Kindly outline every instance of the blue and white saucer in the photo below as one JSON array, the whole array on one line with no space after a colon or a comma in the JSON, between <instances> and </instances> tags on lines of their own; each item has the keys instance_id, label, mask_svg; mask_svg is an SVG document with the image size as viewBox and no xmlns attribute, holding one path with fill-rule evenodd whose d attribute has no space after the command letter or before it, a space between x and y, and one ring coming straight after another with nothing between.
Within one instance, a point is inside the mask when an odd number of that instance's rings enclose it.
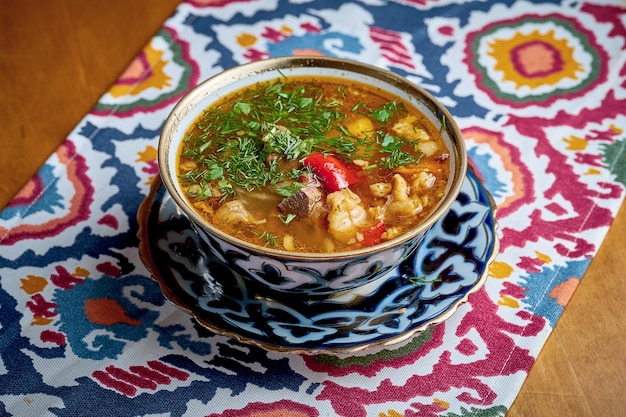
<instances>
[{"instance_id":1,"label":"blue and white saucer","mask_svg":"<svg viewBox=\"0 0 626 417\"><path fill-rule=\"evenodd\" d=\"M431 228L419 249L395 270L371 285L317 299L282 294L255 287L254 283L229 270L209 272L209 260L204 243L193 230L187 217L177 208L158 177L140 208L138 214L141 258L166 297L178 307L192 315L198 323L212 331L274 351L308 353L348 353L375 346L384 346L402 341L450 317L469 295L481 287L487 277L489 266L497 254L499 246L494 201L472 172L468 172L459 196L446 215Z\"/></svg>"}]
</instances>

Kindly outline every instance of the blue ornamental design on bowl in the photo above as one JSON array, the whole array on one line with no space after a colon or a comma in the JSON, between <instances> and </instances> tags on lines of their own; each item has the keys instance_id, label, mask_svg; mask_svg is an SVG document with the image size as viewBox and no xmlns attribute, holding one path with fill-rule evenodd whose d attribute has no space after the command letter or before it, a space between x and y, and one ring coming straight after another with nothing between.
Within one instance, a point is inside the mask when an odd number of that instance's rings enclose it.
<instances>
[{"instance_id":1,"label":"blue ornamental design on bowl","mask_svg":"<svg viewBox=\"0 0 626 417\"><path fill-rule=\"evenodd\" d=\"M295 284L281 281L283 270L271 271L276 265L269 262L255 273L264 279L252 279L241 271L250 261L238 251L221 245L217 255L192 227L191 222L178 208L158 179L139 210L140 255L167 298L180 308L190 313L204 327L268 349L286 352L325 353L354 352L368 347L386 345L402 341L451 316L459 305L466 301L468 296L482 286L487 277L488 267L498 252L499 242L496 233L495 206L491 197L472 173L468 172L458 197L443 217L432 226L417 249L407 247L392 256L400 256L400 263L375 280L362 283L349 290L337 291L318 297L303 289L319 288L318 279L326 279L324 274L313 273L302 266L305 281L298 282L303 291L299 293L281 289ZM365 271L358 259L354 264L349 262L343 268ZM237 267L230 267L227 262L239 263ZM366 265L377 265L377 259ZM278 285L274 287L267 285L271 281Z\"/></svg>"},{"instance_id":2,"label":"blue ornamental design on bowl","mask_svg":"<svg viewBox=\"0 0 626 417\"><path fill-rule=\"evenodd\" d=\"M302 260L263 255L244 251L229 243L205 232L191 222L191 225L201 237L209 249L210 265L221 272L224 268L234 270L246 280L256 280L260 285L259 292L265 292L264 288L274 291L280 291L313 297L320 296L327 296L336 292L353 289L373 280L377 280L396 267L400 260L408 258L422 241L425 233L415 237L401 245L391 247L378 252L347 257L338 256L335 260Z\"/></svg>"}]
</instances>

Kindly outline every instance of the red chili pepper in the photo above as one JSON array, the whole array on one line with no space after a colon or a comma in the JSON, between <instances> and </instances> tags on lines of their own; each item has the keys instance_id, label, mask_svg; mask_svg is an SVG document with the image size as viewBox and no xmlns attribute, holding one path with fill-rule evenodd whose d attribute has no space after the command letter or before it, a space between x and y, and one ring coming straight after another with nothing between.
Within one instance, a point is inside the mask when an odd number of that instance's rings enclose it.
<instances>
[{"instance_id":1,"label":"red chili pepper","mask_svg":"<svg viewBox=\"0 0 626 417\"><path fill-rule=\"evenodd\" d=\"M315 173L321 180L328 191L333 192L350 187L358 182L358 175L356 171L338 158L331 155L324 155L321 153L312 153L305 158L303 162L305 166L311 167Z\"/></svg>"},{"instance_id":2,"label":"red chili pepper","mask_svg":"<svg viewBox=\"0 0 626 417\"><path fill-rule=\"evenodd\" d=\"M386 225L381 221L374 225L364 229L360 232L363 236L363 240L361 243L363 247L367 247L372 246L381 242L383 233L386 231Z\"/></svg>"}]
</instances>

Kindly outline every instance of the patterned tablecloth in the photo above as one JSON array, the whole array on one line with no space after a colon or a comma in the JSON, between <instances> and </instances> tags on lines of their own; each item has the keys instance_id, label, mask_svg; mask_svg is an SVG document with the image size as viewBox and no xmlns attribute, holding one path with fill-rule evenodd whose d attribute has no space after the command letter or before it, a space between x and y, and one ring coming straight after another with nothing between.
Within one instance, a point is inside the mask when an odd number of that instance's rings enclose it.
<instances>
[{"instance_id":1,"label":"patterned tablecloth","mask_svg":"<svg viewBox=\"0 0 626 417\"><path fill-rule=\"evenodd\" d=\"M626 182L625 146L626 142L626 11L618 2L582 1L542 2L518 1L468 2L461 0L354 0L350 1L264 0L184 1L111 87L0 216L0 410L10 416L208 416L493 416L506 414L543 345L601 243L623 199ZM464 133L471 165L496 202L501 247L485 284L450 319L401 344L340 356L270 352L208 331L166 300L139 257L137 210L157 175L156 150L160 129L169 111L184 93L204 79L238 64L272 56L312 54L349 58L387 68L426 88L452 111Z\"/></svg>"}]
</instances>

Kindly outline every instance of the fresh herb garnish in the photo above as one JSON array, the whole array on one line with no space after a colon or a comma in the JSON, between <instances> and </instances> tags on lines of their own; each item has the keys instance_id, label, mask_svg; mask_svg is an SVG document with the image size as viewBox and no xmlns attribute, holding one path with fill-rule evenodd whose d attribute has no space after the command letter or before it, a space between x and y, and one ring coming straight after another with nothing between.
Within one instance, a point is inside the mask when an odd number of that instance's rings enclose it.
<instances>
[{"instance_id":1,"label":"fresh herb garnish","mask_svg":"<svg viewBox=\"0 0 626 417\"><path fill-rule=\"evenodd\" d=\"M344 100L349 92L345 85L337 85L335 97L326 95L321 85L310 83L304 84L281 80L255 86L239 93L238 100L230 104L226 101L206 110L193 131L185 139L183 157L193 161L196 167L180 176L187 185L198 184L201 189L191 187L190 197L208 198L214 194L208 184L215 181L223 199L232 196L237 188L252 190L300 177L308 171L296 162L313 152L332 153L346 160L380 158L378 166L391 169L418 161L409 151L414 143L405 139L376 131L366 132L359 137L354 136L346 126L346 115L340 110L342 103L338 100ZM379 125L387 124L404 106L394 100L381 105L373 109L361 102L353 107L353 111L363 115ZM287 190L277 189L282 196Z\"/></svg>"},{"instance_id":2,"label":"fresh herb garnish","mask_svg":"<svg viewBox=\"0 0 626 417\"><path fill-rule=\"evenodd\" d=\"M192 159L198 167L180 176L189 183L220 181L219 187L223 194L231 195L235 186L248 190L275 184L299 176L292 169L285 171L279 167L279 159L286 161L296 160L310 153L315 145L324 140L337 121L346 118L339 110L339 104L335 99L324 97L319 87L277 81L266 85L259 91L252 89L242 92L241 97L229 108L224 104L208 109L198 122L196 131L185 139L187 143L183 156Z\"/></svg>"},{"instance_id":3,"label":"fresh herb garnish","mask_svg":"<svg viewBox=\"0 0 626 417\"><path fill-rule=\"evenodd\" d=\"M290 213L290 214L285 215L279 214L278 216L282 223L283 223L286 225L288 224L297 217L295 214Z\"/></svg>"},{"instance_id":4,"label":"fresh herb garnish","mask_svg":"<svg viewBox=\"0 0 626 417\"><path fill-rule=\"evenodd\" d=\"M249 103L244 101L240 101L236 103L235 103L233 107L233 111L237 113L241 113L245 115L249 115L252 108L252 105Z\"/></svg>"},{"instance_id":5,"label":"fresh herb garnish","mask_svg":"<svg viewBox=\"0 0 626 417\"><path fill-rule=\"evenodd\" d=\"M440 135L443 131L447 130L447 126L446 117L445 115L442 115L441 126L439 131Z\"/></svg>"},{"instance_id":6,"label":"fresh herb garnish","mask_svg":"<svg viewBox=\"0 0 626 417\"><path fill-rule=\"evenodd\" d=\"M376 109L372 110L373 119L383 124L387 123L393 116L398 110L398 106L395 100L391 102L388 102L384 104Z\"/></svg>"},{"instance_id":7,"label":"fresh herb garnish","mask_svg":"<svg viewBox=\"0 0 626 417\"><path fill-rule=\"evenodd\" d=\"M408 278L408 282L416 286L423 284L442 282L442 278L440 276L430 279L424 276L413 276Z\"/></svg>"},{"instance_id":8,"label":"fresh herb garnish","mask_svg":"<svg viewBox=\"0 0 626 417\"><path fill-rule=\"evenodd\" d=\"M296 136L288 129L279 125L264 123L263 130L267 132L261 139L265 144L262 151L267 154L275 153L282 156L287 160L293 160L310 153L314 143L313 139L302 139Z\"/></svg>"},{"instance_id":9,"label":"fresh herb garnish","mask_svg":"<svg viewBox=\"0 0 626 417\"><path fill-rule=\"evenodd\" d=\"M264 246L269 246L278 247L279 245L279 240L278 236L273 235L270 233L266 231L260 232L256 231L252 231L257 237L263 241L264 241Z\"/></svg>"},{"instance_id":10,"label":"fresh herb garnish","mask_svg":"<svg viewBox=\"0 0 626 417\"><path fill-rule=\"evenodd\" d=\"M276 192L280 195L284 197L289 197L296 193L297 192L306 185L302 183L298 182L294 182L289 185L281 187L276 187Z\"/></svg>"},{"instance_id":11,"label":"fresh herb garnish","mask_svg":"<svg viewBox=\"0 0 626 417\"><path fill-rule=\"evenodd\" d=\"M392 169L400 166L418 162L420 156L416 156L402 150L403 145L409 143L413 143L391 135L379 131L379 137L382 136L382 140L380 140L381 152L386 154L380 161L380 165L385 168Z\"/></svg>"}]
</instances>

